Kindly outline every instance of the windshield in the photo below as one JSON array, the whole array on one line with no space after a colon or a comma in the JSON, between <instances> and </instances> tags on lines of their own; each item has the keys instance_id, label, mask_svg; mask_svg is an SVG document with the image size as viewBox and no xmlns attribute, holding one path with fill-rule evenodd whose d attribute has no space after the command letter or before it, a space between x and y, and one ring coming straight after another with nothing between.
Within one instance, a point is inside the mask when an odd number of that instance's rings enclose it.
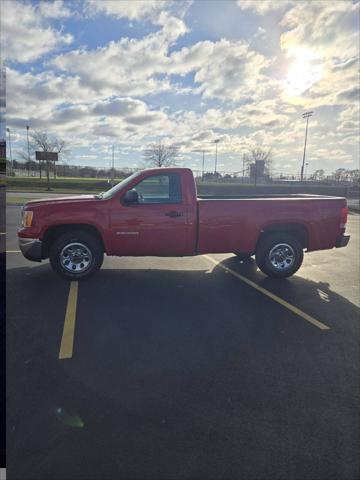
<instances>
[{"instance_id":1,"label":"windshield","mask_svg":"<svg viewBox=\"0 0 360 480\"><path fill-rule=\"evenodd\" d=\"M135 173L125 179L107 191L100 194L98 198L104 199L108 199L112 197L118 192L128 185L133 179L139 175L139 172L135 172Z\"/></svg>"}]
</instances>

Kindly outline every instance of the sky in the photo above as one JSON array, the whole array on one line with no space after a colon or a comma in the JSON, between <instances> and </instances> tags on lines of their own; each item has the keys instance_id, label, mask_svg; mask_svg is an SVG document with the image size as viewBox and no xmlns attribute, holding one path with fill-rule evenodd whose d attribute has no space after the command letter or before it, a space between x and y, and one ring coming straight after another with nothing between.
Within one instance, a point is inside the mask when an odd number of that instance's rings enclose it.
<instances>
[{"instance_id":1,"label":"sky","mask_svg":"<svg viewBox=\"0 0 360 480\"><path fill-rule=\"evenodd\" d=\"M13 154L26 147L26 127L65 139L71 151L67 164L110 167L111 149L114 144L116 167L140 167L143 163L142 151L149 143L160 142L179 146L178 165L201 171L203 150L205 153L205 170L214 170L215 142L218 138L218 171L241 172L243 154L254 148L271 149L275 174L298 174L301 168L305 130L304 112L311 110L307 151L308 173L323 168L329 174L338 168L359 169L359 42L360 2L356 0L267 1L235 0L206 1L118 0L31 1L1 0L1 60L6 67L6 126L10 128ZM2 121L0 135L5 134Z\"/></svg>"}]
</instances>

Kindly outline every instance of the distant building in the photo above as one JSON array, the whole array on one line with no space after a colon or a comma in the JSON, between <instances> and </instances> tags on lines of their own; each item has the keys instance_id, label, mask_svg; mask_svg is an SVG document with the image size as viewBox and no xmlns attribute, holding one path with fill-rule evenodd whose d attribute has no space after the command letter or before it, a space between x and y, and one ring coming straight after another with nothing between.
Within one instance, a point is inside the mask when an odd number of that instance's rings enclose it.
<instances>
[{"instance_id":1,"label":"distant building","mask_svg":"<svg viewBox=\"0 0 360 480\"><path fill-rule=\"evenodd\" d=\"M269 180L269 176L265 171L265 161L263 160L258 160L251 164L250 165L250 181L257 183L267 183Z\"/></svg>"}]
</instances>

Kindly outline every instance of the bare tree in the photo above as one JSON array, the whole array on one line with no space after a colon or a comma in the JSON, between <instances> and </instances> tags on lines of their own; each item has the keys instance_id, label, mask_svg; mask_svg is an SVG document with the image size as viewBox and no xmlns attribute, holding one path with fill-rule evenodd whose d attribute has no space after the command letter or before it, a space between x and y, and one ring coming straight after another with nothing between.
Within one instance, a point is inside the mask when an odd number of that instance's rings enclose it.
<instances>
[{"instance_id":1,"label":"bare tree","mask_svg":"<svg viewBox=\"0 0 360 480\"><path fill-rule=\"evenodd\" d=\"M324 179L325 175L325 171L323 169L319 169L315 171L310 177L311 180L320 181L322 181Z\"/></svg>"},{"instance_id":2,"label":"bare tree","mask_svg":"<svg viewBox=\"0 0 360 480\"><path fill-rule=\"evenodd\" d=\"M332 175L337 182L348 182L359 183L360 171L359 169L351 170L343 168L338 168Z\"/></svg>"},{"instance_id":3,"label":"bare tree","mask_svg":"<svg viewBox=\"0 0 360 480\"><path fill-rule=\"evenodd\" d=\"M255 163L259 161L264 161L265 169L264 171L267 175L271 175L272 165L272 154L271 149L267 150L267 151L261 148L253 148L250 153L250 162Z\"/></svg>"},{"instance_id":4,"label":"bare tree","mask_svg":"<svg viewBox=\"0 0 360 480\"><path fill-rule=\"evenodd\" d=\"M66 141L59 138L53 137L49 137L47 133L38 132L34 130L30 135L31 140L30 143L32 150L37 150L47 152L56 152L64 155L69 153L68 147Z\"/></svg>"},{"instance_id":5,"label":"bare tree","mask_svg":"<svg viewBox=\"0 0 360 480\"><path fill-rule=\"evenodd\" d=\"M160 142L156 143L149 144L145 150L143 151L143 155L145 162L154 167L166 167L170 166L175 165L178 152L178 147L171 145L165 145Z\"/></svg>"},{"instance_id":6,"label":"bare tree","mask_svg":"<svg viewBox=\"0 0 360 480\"><path fill-rule=\"evenodd\" d=\"M339 183L345 180L346 180L346 169L344 168L339 168L334 172L333 176L334 175L335 180Z\"/></svg>"},{"instance_id":7,"label":"bare tree","mask_svg":"<svg viewBox=\"0 0 360 480\"><path fill-rule=\"evenodd\" d=\"M271 149L267 150L258 147L252 149L247 153L243 155L243 172L248 171L252 172L250 166L253 165L255 166L254 170L255 174L255 185L256 183L258 175L259 177L260 170L258 167L258 162L264 161L264 167L263 174L271 176L272 170L272 154Z\"/></svg>"},{"instance_id":8,"label":"bare tree","mask_svg":"<svg viewBox=\"0 0 360 480\"><path fill-rule=\"evenodd\" d=\"M360 181L360 169L353 169L355 170L350 170L349 174L350 178L350 180L354 183L359 183Z\"/></svg>"},{"instance_id":9,"label":"bare tree","mask_svg":"<svg viewBox=\"0 0 360 480\"><path fill-rule=\"evenodd\" d=\"M65 156L69 154L68 146L65 140L59 138L53 137L49 137L47 133L43 132L33 131L30 135L30 147L32 152L38 151L49 152L55 152L62 156ZM47 172L47 177L49 181L49 170L50 162L46 162ZM56 178L56 169L54 164L54 172ZM41 165L40 167L40 177L41 175Z\"/></svg>"}]
</instances>

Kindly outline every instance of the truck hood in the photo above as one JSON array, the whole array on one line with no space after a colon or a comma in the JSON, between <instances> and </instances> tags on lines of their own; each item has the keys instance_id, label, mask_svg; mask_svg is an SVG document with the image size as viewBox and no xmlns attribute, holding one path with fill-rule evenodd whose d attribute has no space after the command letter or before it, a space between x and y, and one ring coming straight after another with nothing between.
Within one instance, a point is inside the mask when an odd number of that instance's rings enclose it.
<instances>
[{"instance_id":1,"label":"truck hood","mask_svg":"<svg viewBox=\"0 0 360 480\"><path fill-rule=\"evenodd\" d=\"M24 208L30 208L36 206L42 206L54 204L59 204L74 203L94 201L98 202L99 200L95 198L95 195L78 195L72 196L61 197L37 199L31 200L25 203Z\"/></svg>"}]
</instances>

